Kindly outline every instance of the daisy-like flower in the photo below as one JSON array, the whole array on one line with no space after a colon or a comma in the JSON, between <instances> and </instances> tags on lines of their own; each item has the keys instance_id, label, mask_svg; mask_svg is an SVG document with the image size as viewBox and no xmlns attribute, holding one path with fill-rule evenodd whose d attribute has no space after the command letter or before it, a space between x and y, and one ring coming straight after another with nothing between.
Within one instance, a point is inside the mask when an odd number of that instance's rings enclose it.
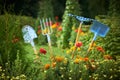
<instances>
[{"instance_id":1,"label":"daisy-like flower","mask_svg":"<svg viewBox=\"0 0 120 80\"><path fill-rule=\"evenodd\" d=\"M40 51L40 53L45 55L47 52L44 48L40 48L39 53Z\"/></svg>"}]
</instances>

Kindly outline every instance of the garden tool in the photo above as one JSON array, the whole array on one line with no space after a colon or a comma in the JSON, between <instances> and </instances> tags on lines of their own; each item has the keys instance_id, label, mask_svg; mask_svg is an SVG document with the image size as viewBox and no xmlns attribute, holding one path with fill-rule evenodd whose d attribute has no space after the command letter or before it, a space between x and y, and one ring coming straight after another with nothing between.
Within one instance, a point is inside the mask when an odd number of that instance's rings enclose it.
<instances>
[{"instance_id":1,"label":"garden tool","mask_svg":"<svg viewBox=\"0 0 120 80\"><path fill-rule=\"evenodd\" d=\"M36 58L38 58L37 53L37 49L36 51L35 45L33 40L36 38L37 38L37 36L34 30L31 26L27 25L25 25L22 29L23 36L25 43L30 43L33 48L35 55L36 53Z\"/></svg>"},{"instance_id":2,"label":"garden tool","mask_svg":"<svg viewBox=\"0 0 120 80\"><path fill-rule=\"evenodd\" d=\"M74 14L68 14L68 16L70 16L74 17L78 20L82 22L89 22L94 20L94 19L82 17L83 16L72 15Z\"/></svg>"},{"instance_id":3,"label":"garden tool","mask_svg":"<svg viewBox=\"0 0 120 80\"><path fill-rule=\"evenodd\" d=\"M78 20L80 21L80 26L79 24L78 32L76 37L75 44L78 42L78 39L80 35L80 31L82 27L83 22L88 22L93 21L93 19L87 18L84 17L71 14L67 14L70 16L74 17ZM73 53L72 57L73 59L74 55ZM74 51L73 52L74 54Z\"/></svg>"},{"instance_id":4,"label":"garden tool","mask_svg":"<svg viewBox=\"0 0 120 80\"><path fill-rule=\"evenodd\" d=\"M40 20L40 24L42 32L42 34L47 36L48 45L49 45L50 51L51 57L52 55L52 50L51 43L50 34L52 34L52 30L51 25L52 27L52 22L50 18L49 19L47 18L45 19Z\"/></svg>"},{"instance_id":5,"label":"garden tool","mask_svg":"<svg viewBox=\"0 0 120 80\"><path fill-rule=\"evenodd\" d=\"M90 31L94 33L94 37L93 38L87 51L87 55L85 56L87 56L91 49L97 37L97 36L104 37L105 37L109 30L109 27L95 20L93 22L92 28L91 26Z\"/></svg>"}]
</instances>

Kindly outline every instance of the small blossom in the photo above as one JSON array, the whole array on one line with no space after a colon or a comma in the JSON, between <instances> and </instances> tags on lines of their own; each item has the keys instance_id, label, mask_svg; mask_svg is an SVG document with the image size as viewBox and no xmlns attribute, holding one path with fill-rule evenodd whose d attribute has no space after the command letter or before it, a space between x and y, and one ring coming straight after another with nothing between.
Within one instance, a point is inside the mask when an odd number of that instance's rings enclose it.
<instances>
[{"instance_id":1,"label":"small blossom","mask_svg":"<svg viewBox=\"0 0 120 80\"><path fill-rule=\"evenodd\" d=\"M74 45L77 47L81 47L82 46L82 42L78 42Z\"/></svg>"},{"instance_id":2,"label":"small blossom","mask_svg":"<svg viewBox=\"0 0 120 80\"><path fill-rule=\"evenodd\" d=\"M72 46L70 49L71 51L75 51L76 50L76 46Z\"/></svg>"},{"instance_id":3,"label":"small blossom","mask_svg":"<svg viewBox=\"0 0 120 80\"><path fill-rule=\"evenodd\" d=\"M112 60L111 59L113 58L109 55L104 55L104 59Z\"/></svg>"},{"instance_id":4,"label":"small blossom","mask_svg":"<svg viewBox=\"0 0 120 80\"><path fill-rule=\"evenodd\" d=\"M57 31L58 29L58 31L62 31L62 27L58 27Z\"/></svg>"},{"instance_id":5,"label":"small blossom","mask_svg":"<svg viewBox=\"0 0 120 80\"><path fill-rule=\"evenodd\" d=\"M56 65L56 62L53 62L52 65L53 69Z\"/></svg>"},{"instance_id":6,"label":"small blossom","mask_svg":"<svg viewBox=\"0 0 120 80\"><path fill-rule=\"evenodd\" d=\"M50 68L50 64L45 64L44 68L46 69L46 70Z\"/></svg>"},{"instance_id":7,"label":"small blossom","mask_svg":"<svg viewBox=\"0 0 120 80\"><path fill-rule=\"evenodd\" d=\"M81 60L76 58L74 61L75 64L79 64L80 61Z\"/></svg>"},{"instance_id":8,"label":"small blossom","mask_svg":"<svg viewBox=\"0 0 120 80\"><path fill-rule=\"evenodd\" d=\"M40 48L39 52L42 54L46 54L47 52L44 48Z\"/></svg>"},{"instance_id":9,"label":"small blossom","mask_svg":"<svg viewBox=\"0 0 120 80\"><path fill-rule=\"evenodd\" d=\"M86 57L82 59L85 61L88 61L89 59L90 58Z\"/></svg>"},{"instance_id":10,"label":"small blossom","mask_svg":"<svg viewBox=\"0 0 120 80\"><path fill-rule=\"evenodd\" d=\"M99 51L104 53L105 52L103 48L99 46L98 46L95 48Z\"/></svg>"},{"instance_id":11,"label":"small blossom","mask_svg":"<svg viewBox=\"0 0 120 80\"><path fill-rule=\"evenodd\" d=\"M61 62L65 59L64 58L60 56L56 56L55 58L56 62Z\"/></svg>"},{"instance_id":12,"label":"small blossom","mask_svg":"<svg viewBox=\"0 0 120 80\"><path fill-rule=\"evenodd\" d=\"M80 47L79 48L78 46L77 51L80 51Z\"/></svg>"}]
</instances>

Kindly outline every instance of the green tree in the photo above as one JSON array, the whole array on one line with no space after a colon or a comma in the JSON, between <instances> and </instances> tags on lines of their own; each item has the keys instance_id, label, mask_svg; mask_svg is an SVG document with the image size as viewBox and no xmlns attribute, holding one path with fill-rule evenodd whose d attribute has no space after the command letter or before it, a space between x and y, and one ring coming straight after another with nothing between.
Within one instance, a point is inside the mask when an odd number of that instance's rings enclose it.
<instances>
[{"instance_id":1,"label":"green tree","mask_svg":"<svg viewBox=\"0 0 120 80\"><path fill-rule=\"evenodd\" d=\"M110 0L109 10L108 13L109 17L108 20L109 18L110 30L108 36L106 39L107 40L105 45L106 47L109 51L109 53L118 55L120 53L119 49L120 51L120 46L119 48L120 44L119 43L120 39L119 35L120 33L120 29L119 25L120 27L119 21L120 23L120 13L119 15L120 11L120 4L119 6L120 2L120 1L112 0Z\"/></svg>"},{"instance_id":2,"label":"green tree","mask_svg":"<svg viewBox=\"0 0 120 80\"><path fill-rule=\"evenodd\" d=\"M40 4L40 8L38 13L38 17L43 18L49 18L49 17L53 18L54 14L53 13L53 9L52 0L42 0L38 3Z\"/></svg>"},{"instance_id":3,"label":"green tree","mask_svg":"<svg viewBox=\"0 0 120 80\"><path fill-rule=\"evenodd\" d=\"M100 15L106 15L107 13L108 6L109 4L108 0L91 0L93 1L89 0L88 1L88 8L90 17L94 18L95 16Z\"/></svg>"},{"instance_id":4,"label":"green tree","mask_svg":"<svg viewBox=\"0 0 120 80\"><path fill-rule=\"evenodd\" d=\"M72 26L75 25L76 25L77 22L76 22L75 18L73 18L67 15L70 13L77 15L80 15L81 14L80 9L81 11L80 6L78 2L78 0L77 1L75 0L67 0L66 2L66 6L65 11L63 17L62 25L63 29L60 40L61 41L59 41L61 45L62 43L62 47L65 48L69 46L69 42L72 30Z\"/></svg>"},{"instance_id":5,"label":"green tree","mask_svg":"<svg viewBox=\"0 0 120 80\"><path fill-rule=\"evenodd\" d=\"M116 16L116 17L120 16L119 12L120 14L120 1L112 0L110 0L109 10L108 15L112 16Z\"/></svg>"}]
</instances>

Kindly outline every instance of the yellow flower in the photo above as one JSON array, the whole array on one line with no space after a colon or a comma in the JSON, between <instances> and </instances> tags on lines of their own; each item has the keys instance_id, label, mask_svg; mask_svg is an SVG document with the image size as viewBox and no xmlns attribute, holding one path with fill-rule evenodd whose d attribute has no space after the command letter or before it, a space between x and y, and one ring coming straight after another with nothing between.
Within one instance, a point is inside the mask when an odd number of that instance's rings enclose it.
<instances>
[{"instance_id":1,"label":"yellow flower","mask_svg":"<svg viewBox=\"0 0 120 80\"><path fill-rule=\"evenodd\" d=\"M84 32L80 32L80 35L83 36L86 34Z\"/></svg>"},{"instance_id":2,"label":"yellow flower","mask_svg":"<svg viewBox=\"0 0 120 80\"><path fill-rule=\"evenodd\" d=\"M65 59L64 58L60 56L56 56L55 58L56 62L61 62Z\"/></svg>"},{"instance_id":3,"label":"yellow flower","mask_svg":"<svg viewBox=\"0 0 120 80\"><path fill-rule=\"evenodd\" d=\"M69 54L70 52L70 50L67 50L66 53Z\"/></svg>"},{"instance_id":4,"label":"yellow flower","mask_svg":"<svg viewBox=\"0 0 120 80\"><path fill-rule=\"evenodd\" d=\"M48 33L48 29L44 29L43 31L43 35L44 34Z\"/></svg>"},{"instance_id":5,"label":"yellow flower","mask_svg":"<svg viewBox=\"0 0 120 80\"><path fill-rule=\"evenodd\" d=\"M70 48L72 49L70 50L75 51L76 50L76 46L74 46Z\"/></svg>"},{"instance_id":6,"label":"yellow flower","mask_svg":"<svg viewBox=\"0 0 120 80\"><path fill-rule=\"evenodd\" d=\"M79 48L78 46L77 51L80 51L80 47Z\"/></svg>"},{"instance_id":7,"label":"yellow flower","mask_svg":"<svg viewBox=\"0 0 120 80\"><path fill-rule=\"evenodd\" d=\"M65 64L67 64L68 61L66 57L63 62Z\"/></svg>"},{"instance_id":8,"label":"yellow flower","mask_svg":"<svg viewBox=\"0 0 120 80\"><path fill-rule=\"evenodd\" d=\"M73 44L70 40L69 45L73 45Z\"/></svg>"},{"instance_id":9,"label":"yellow flower","mask_svg":"<svg viewBox=\"0 0 120 80\"><path fill-rule=\"evenodd\" d=\"M76 58L74 61L74 63L79 64L80 61L81 60Z\"/></svg>"},{"instance_id":10,"label":"yellow flower","mask_svg":"<svg viewBox=\"0 0 120 80\"><path fill-rule=\"evenodd\" d=\"M72 30L75 30L75 26L74 27L73 25Z\"/></svg>"}]
</instances>

